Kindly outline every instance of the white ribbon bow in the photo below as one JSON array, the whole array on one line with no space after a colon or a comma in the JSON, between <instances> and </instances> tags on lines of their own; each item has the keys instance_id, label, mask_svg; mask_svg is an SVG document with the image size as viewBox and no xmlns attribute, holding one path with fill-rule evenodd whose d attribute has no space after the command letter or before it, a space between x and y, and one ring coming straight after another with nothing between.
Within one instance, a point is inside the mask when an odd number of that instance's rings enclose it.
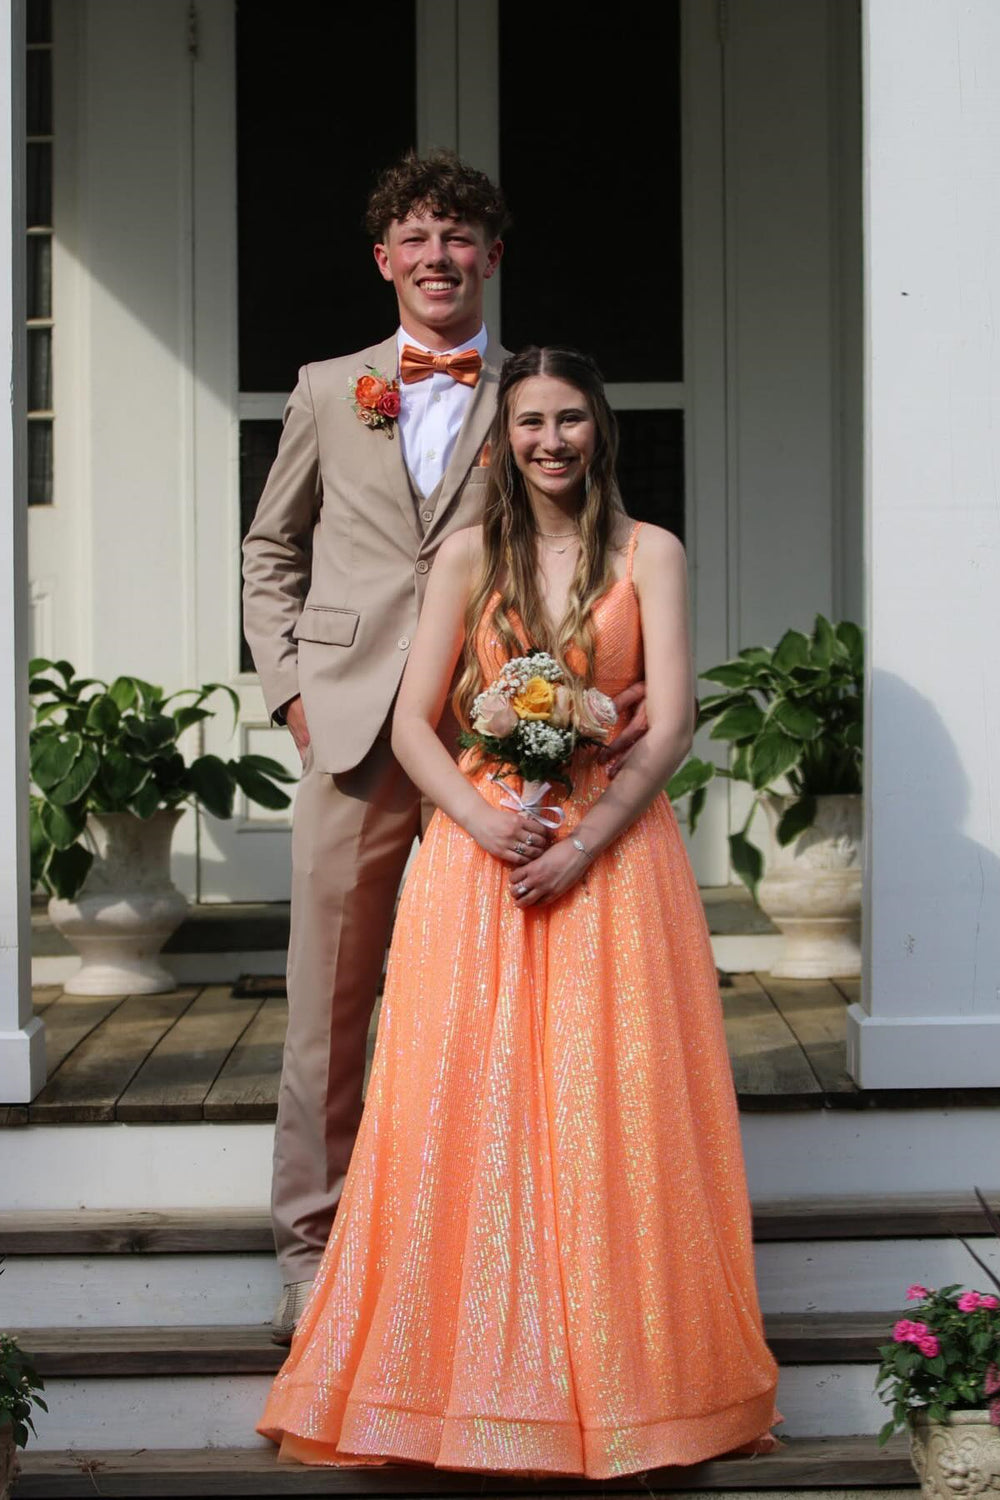
<instances>
[{"instance_id":1,"label":"white ribbon bow","mask_svg":"<svg viewBox=\"0 0 1000 1500\"><path fill-rule=\"evenodd\" d=\"M489 778L504 789L506 795L501 800L501 806L521 812L533 818L545 827L554 830L561 826L565 818L564 810L559 807L542 807L541 803L551 787L550 783L525 782L521 794L511 788L501 776L495 773Z\"/></svg>"}]
</instances>

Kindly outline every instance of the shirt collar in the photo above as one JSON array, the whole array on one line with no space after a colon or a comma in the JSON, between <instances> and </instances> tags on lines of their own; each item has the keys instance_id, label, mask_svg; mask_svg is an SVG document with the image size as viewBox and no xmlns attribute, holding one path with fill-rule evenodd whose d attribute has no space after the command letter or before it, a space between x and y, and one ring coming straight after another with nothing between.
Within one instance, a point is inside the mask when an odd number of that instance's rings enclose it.
<instances>
[{"instance_id":1,"label":"shirt collar","mask_svg":"<svg viewBox=\"0 0 1000 1500\"><path fill-rule=\"evenodd\" d=\"M449 349L441 351L433 350L400 327L397 332L397 349L401 355L404 344L409 344L426 352L434 353L451 354L470 350L475 350L481 358L485 356L488 340L488 332L484 322L475 337Z\"/></svg>"}]
</instances>

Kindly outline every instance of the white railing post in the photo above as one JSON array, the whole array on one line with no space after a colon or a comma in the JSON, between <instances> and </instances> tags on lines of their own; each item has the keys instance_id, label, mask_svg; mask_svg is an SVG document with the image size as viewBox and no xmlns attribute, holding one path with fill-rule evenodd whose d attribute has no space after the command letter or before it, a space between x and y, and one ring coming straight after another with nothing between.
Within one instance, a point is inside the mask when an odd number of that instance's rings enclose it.
<instances>
[{"instance_id":1,"label":"white railing post","mask_svg":"<svg viewBox=\"0 0 1000 1500\"><path fill-rule=\"evenodd\" d=\"M996 1086L1000 1081L1000 801L1000 667L1000 193L997 189L996 143L1000 136L1000 9L994 0L946 0L915 7L910 0L863 0L865 233L867 601L870 651L867 741L866 964L863 1006L851 1007L848 1029L848 1066L863 1088Z\"/></svg>"},{"instance_id":2,"label":"white railing post","mask_svg":"<svg viewBox=\"0 0 1000 1500\"><path fill-rule=\"evenodd\" d=\"M45 1082L44 1031L40 1019L33 1017L30 978L30 897L27 822L27 563L24 274L25 248L24 0L0 0L0 77L8 82L0 112L0 343L6 363L3 385L8 394L0 409L0 1104L28 1102Z\"/></svg>"}]
</instances>

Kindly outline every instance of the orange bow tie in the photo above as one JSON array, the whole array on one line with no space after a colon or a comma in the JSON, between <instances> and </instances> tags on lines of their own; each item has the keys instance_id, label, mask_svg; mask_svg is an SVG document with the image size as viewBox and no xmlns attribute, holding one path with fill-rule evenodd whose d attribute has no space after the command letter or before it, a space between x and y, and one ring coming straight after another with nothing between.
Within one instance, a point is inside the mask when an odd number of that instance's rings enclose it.
<instances>
[{"instance_id":1,"label":"orange bow tie","mask_svg":"<svg viewBox=\"0 0 1000 1500\"><path fill-rule=\"evenodd\" d=\"M477 384L482 361L476 350L468 350L455 354L436 354L405 344L402 349L400 363L400 377L403 383L414 383L429 377L437 371L450 375L456 382L472 387Z\"/></svg>"}]
</instances>

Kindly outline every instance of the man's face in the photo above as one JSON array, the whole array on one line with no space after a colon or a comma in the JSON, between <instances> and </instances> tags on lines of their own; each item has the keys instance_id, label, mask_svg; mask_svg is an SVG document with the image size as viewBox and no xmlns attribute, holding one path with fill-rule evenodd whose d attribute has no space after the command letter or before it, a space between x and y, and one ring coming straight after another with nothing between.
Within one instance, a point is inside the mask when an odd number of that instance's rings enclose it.
<instances>
[{"instance_id":1,"label":"man's face","mask_svg":"<svg viewBox=\"0 0 1000 1500\"><path fill-rule=\"evenodd\" d=\"M374 246L374 253L382 277L395 285L401 325L415 337L432 347L447 348L476 335L483 320L483 283L495 273L503 249L500 241L488 242L482 225L449 217L437 217L423 209L391 223L385 241Z\"/></svg>"}]
</instances>

